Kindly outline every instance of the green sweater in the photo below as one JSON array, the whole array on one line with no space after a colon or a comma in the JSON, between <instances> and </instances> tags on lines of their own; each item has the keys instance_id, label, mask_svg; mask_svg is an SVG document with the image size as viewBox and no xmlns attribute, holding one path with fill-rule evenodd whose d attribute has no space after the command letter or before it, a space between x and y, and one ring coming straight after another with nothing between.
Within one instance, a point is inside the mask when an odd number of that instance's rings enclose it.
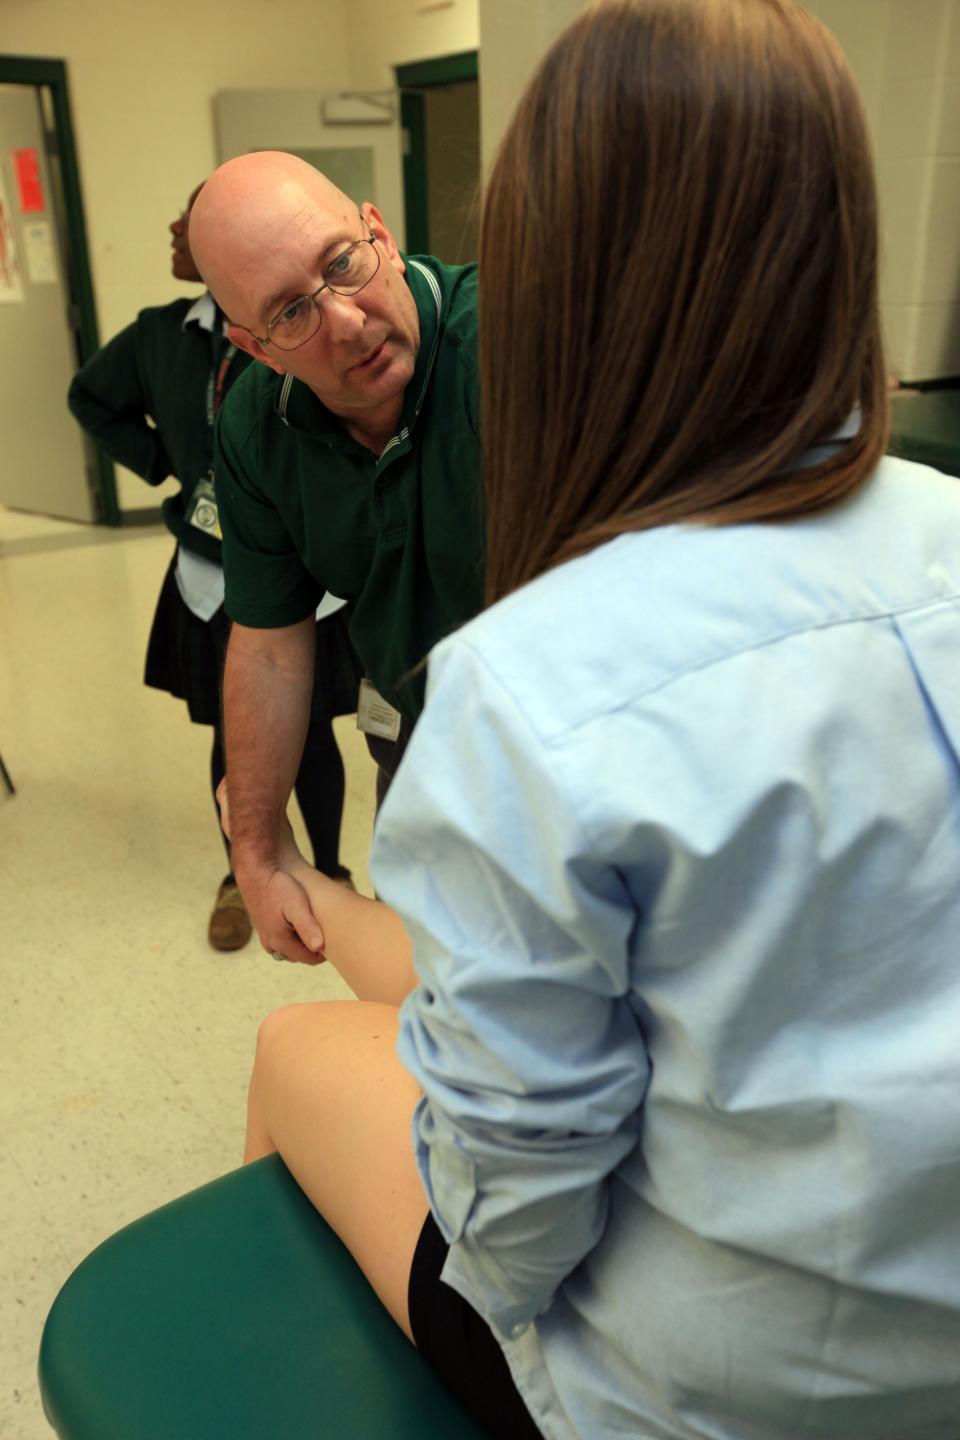
<instances>
[{"instance_id":1,"label":"green sweater","mask_svg":"<svg viewBox=\"0 0 960 1440\"><path fill-rule=\"evenodd\" d=\"M184 328L183 321L195 300L183 298L165 306L143 309L135 320L93 356L71 381L67 402L74 416L108 455L156 486L172 473L182 489L162 502L162 513L168 529L187 550L221 563L221 543L188 523L186 516L196 484L207 477L213 461L213 441L207 417L208 390L214 358L214 335L194 321ZM251 361L242 351L233 357L223 383L224 396ZM219 341L220 352L225 354L226 341Z\"/></svg>"},{"instance_id":2,"label":"green sweater","mask_svg":"<svg viewBox=\"0 0 960 1440\"><path fill-rule=\"evenodd\" d=\"M227 614L240 624L260 628L287 626L308 616L326 589L353 602L348 633L379 692L414 720L423 704L424 671L412 673L434 644L478 612L483 598L484 512L481 489L476 366L476 266L448 267L427 256L407 262L407 277L420 317L420 350L397 430L379 456L352 440L306 385L255 364L222 409L217 429L216 488L222 525Z\"/></svg>"}]
</instances>

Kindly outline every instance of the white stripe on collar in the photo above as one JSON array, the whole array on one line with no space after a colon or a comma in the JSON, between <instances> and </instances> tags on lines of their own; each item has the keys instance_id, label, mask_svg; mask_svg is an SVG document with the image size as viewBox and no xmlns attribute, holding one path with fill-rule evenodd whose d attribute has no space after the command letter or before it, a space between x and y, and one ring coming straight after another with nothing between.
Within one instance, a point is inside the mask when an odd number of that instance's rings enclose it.
<instances>
[{"instance_id":1,"label":"white stripe on collar","mask_svg":"<svg viewBox=\"0 0 960 1440\"><path fill-rule=\"evenodd\" d=\"M427 282L435 302L438 322L440 318L442 305L442 297L438 281L431 271L416 259L409 259L408 263L417 269Z\"/></svg>"},{"instance_id":2,"label":"white stripe on collar","mask_svg":"<svg viewBox=\"0 0 960 1440\"><path fill-rule=\"evenodd\" d=\"M292 374L287 372L284 377L277 403L277 408L283 422L289 426L289 421L287 417L287 409L294 378Z\"/></svg>"},{"instance_id":3,"label":"white stripe on collar","mask_svg":"<svg viewBox=\"0 0 960 1440\"><path fill-rule=\"evenodd\" d=\"M440 339L440 321L442 309L442 297L439 283L431 271L417 260L411 258L408 263L415 267L426 280L435 302L437 315L437 327L421 390L414 408L414 415L418 416L423 404L429 382L432 375L433 366ZM393 444L407 437L408 431L405 431L388 443L381 455Z\"/></svg>"}]
</instances>

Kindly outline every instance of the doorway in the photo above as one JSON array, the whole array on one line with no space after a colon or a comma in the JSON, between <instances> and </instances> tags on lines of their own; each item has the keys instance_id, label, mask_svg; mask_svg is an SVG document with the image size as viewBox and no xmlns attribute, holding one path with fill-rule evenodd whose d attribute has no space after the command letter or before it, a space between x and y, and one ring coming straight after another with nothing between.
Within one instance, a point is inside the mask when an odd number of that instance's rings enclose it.
<instances>
[{"instance_id":1,"label":"doorway","mask_svg":"<svg viewBox=\"0 0 960 1440\"><path fill-rule=\"evenodd\" d=\"M5 441L0 469L0 504L82 521L119 522L113 465L90 445L67 411L65 396L70 377L99 347L65 65L59 60L0 55L0 323L7 353L16 357L0 396L0 414Z\"/></svg>"},{"instance_id":2,"label":"doorway","mask_svg":"<svg viewBox=\"0 0 960 1440\"><path fill-rule=\"evenodd\" d=\"M401 116L404 133L404 184L408 252L428 253L449 264L462 264L477 258L479 226L480 144L478 62L476 50L433 60L396 66L396 80L401 93Z\"/></svg>"}]
</instances>

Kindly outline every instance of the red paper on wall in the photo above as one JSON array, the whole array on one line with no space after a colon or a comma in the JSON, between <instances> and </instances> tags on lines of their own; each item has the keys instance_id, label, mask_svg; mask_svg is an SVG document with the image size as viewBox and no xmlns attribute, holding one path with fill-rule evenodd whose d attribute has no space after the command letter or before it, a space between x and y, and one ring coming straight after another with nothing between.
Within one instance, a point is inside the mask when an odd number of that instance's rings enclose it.
<instances>
[{"instance_id":1,"label":"red paper on wall","mask_svg":"<svg viewBox=\"0 0 960 1440\"><path fill-rule=\"evenodd\" d=\"M21 214L45 212L46 206L36 148L26 148L12 151L18 184Z\"/></svg>"}]
</instances>

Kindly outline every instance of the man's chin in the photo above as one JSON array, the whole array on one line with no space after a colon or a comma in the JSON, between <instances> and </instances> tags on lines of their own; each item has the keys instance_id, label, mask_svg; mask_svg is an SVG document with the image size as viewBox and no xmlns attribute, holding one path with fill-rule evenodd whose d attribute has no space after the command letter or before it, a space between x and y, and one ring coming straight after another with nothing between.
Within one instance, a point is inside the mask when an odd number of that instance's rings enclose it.
<instances>
[{"instance_id":1,"label":"man's chin","mask_svg":"<svg viewBox=\"0 0 960 1440\"><path fill-rule=\"evenodd\" d=\"M356 393L375 394L384 401L404 392L412 378L415 367L414 361L407 351L387 341L364 364L350 368L345 378L349 388Z\"/></svg>"}]
</instances>

